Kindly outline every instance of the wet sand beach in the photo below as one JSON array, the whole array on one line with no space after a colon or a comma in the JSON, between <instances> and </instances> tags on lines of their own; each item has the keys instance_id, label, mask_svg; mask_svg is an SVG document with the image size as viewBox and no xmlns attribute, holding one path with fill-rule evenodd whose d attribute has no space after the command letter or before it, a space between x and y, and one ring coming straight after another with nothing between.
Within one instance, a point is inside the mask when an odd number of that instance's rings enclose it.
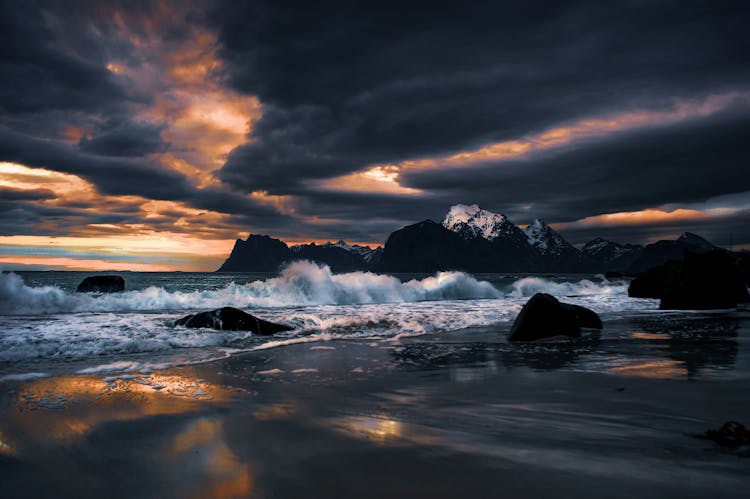
<instances>
[{"instance_id":1,"label":"wet sand beach","mask_svg":"<svg viewBox=\"0 0 750 499\"><path fill-rule=\"evenodd\" d=\"M610 321L601 334L590 334L579 340L517 346L505 341L508 325L384 341L380 338L303 343L255 351L214 362L147 373L106 376L62 373L45 379L3 380L0 413L0 493L4 497L591 497L745 497L750 480L748 449L727 449L693 436L732 419L750 421L750 324L747 311L672 317L662 314Z\"/></svg>"}]
</instances>

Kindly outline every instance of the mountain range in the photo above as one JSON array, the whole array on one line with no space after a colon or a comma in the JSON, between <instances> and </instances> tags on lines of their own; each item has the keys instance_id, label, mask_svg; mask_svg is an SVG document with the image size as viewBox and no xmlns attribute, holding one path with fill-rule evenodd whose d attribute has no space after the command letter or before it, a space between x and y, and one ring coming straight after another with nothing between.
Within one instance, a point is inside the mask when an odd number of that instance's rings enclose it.
<instances>
[{"instance_id":1,"label":"mountain range","mask_svg":"<svg viewBox=\"0 0 750 499\"><path fill-rule=\"evenodd\" d=\"M355 245L348 245L343 241L331 242L320 245L313 243L289 246L281 240L272 238L266 235L258 235L250 234L246 240L237 239L230 255L218 270L220 272L275 272L285 263L297 260L308 260L326 264L335 272L349 272L359 270L372 270L378 263L383 252L383 248L379 247L373 249L367 246Z\"/></svg>"},{"instance_id":2,"label":"mountain range","mask_svg":"<svg viewBox=\"0 0 750 499\"><path fill-rule=\"evenodd\" d=\"M388 273L431 272L442 270L462 270L470 272L596 272L615 271L630 274L635 274L669 260L682 258L684 251L703 252L717 248L696 234L686 233L672 241L661 241L645 246L619 243L600 238L593 239L579 249L538 218L522 230L504 215L484 210L476 205L458 205L452 206L441 223L428 220L404 227L390 234L383 248L347 244L343 241L320 244L312 243L292 246L266 235L249 235L245 241L238 239L229 257L219 269L220 272L275 272L286 262L303 259L328 264L335 273L362 270Z\"/></svg>"}]
</instances>

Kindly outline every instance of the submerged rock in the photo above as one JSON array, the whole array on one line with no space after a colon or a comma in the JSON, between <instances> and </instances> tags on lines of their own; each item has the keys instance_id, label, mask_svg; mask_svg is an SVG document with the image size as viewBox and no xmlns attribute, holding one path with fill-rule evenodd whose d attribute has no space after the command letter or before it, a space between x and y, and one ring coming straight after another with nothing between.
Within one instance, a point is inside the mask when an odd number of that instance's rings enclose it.
<instances>
[{"instance_id":1,"label":"submerged rock","mask_svg":"<svg viewBox=\"0 0 750 499\"><path fill-rule=\"evenodd\" d=\"M78 292L93 292L108 293L125 291L125 283L122 277L114 275L97 275L95 276L88 276L79 284L76 290Z\"/></svg>"},{"instance_id":2,"label":"submerged rock","mask_svg":"<svg viewBox=\"0 0 750 499\"><path fill-rule=\"evenodd\" d=\"M219 330L232 330L250 331L256 334L267 335L273 334L279 332L293 330L289 326L278 324L263 320L236 308L228 307L186 316L176 321L174 326L183 326L189 328L209 328Z\"/></svg>"},{"instance_id":3,"label":"submerged rock","mask_svg":"<svg viewBox=\"0 0 750 499\"><path fill-rule=\"evenodd\" d=\"M718 430L707 430L703 435L696 435L697 438L702 438L711 440L722 446L734 448L746 445L750 445L750 431L743 425L736 421L728 421L721 426Z\"/></svg>"},{"instance_id":4,"label":"submerged rock","mask_svg":"<svg viewBox=\"0 0 750 499\"><path fill-rule=\"evenodd\" d=\"M580 337L582 327L600 329L602 328L602 322L596 313L582 306L562 303L551 295L543 293L537 293L529 299L514 322L509 337L510 341L531 341L561 335L573 337Z\"/></svg>"}]
</instances>

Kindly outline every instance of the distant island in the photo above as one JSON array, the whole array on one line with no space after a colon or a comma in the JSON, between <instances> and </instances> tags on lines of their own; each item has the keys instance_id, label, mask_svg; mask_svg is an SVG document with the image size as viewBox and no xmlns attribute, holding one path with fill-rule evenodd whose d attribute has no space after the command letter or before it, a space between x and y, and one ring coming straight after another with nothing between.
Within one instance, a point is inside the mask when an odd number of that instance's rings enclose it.
<instances>
[{"instance_id":1,"label":"distant island","mask_svg":"<svg viewBox=\"0 0 750 499\"><path fill-rule=\"evenodd\" d=\"M311 243L291 246L267 235L249 235L246 240L237 239L231 253L217 272L275 272L286 263L295 260L308 260L328 265L334 272L369 271L384 273L429 273L442 270L459 270L476 273L487 272L571 273L616 272L633 275L673 259L680 259L686 250L701 253L719 248L700 236L687 232L675 240L660 241L646 246L613 242L602 238L595 238L578 249L539 218L523 230L502 214L484 210L476 205L455 205L449 210L441 224L428 219L402 228L390 234L384 246L375 248L347 244L343 241L320 244Z\"/></svg>"}]
</instances>

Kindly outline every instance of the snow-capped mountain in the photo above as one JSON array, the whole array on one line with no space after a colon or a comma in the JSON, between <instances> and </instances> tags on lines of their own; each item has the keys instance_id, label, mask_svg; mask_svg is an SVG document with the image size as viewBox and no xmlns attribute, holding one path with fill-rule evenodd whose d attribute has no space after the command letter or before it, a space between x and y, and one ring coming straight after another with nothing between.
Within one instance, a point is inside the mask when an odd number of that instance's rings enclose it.
<instances>
[{"instance_id":1,"label":"snow-capped mountain","mask_svg":"<svg viewBox=\"0 0 750 499\"><path fill-rule=\"evenodd\" d=\"M598 237L585 244L582 248L582 252L587 256L597 261L608 263L622 258L626 256L633 256L642 250L642 246L638 245L617 243L600 237Z\"/></svg>"},{"instance_id":2,"label":"snow-capped mountain","mask_svg":"<svg viewBox=\"0 0 750 499\"><path fill-rule=\"evenodd\" d=\"M530 245L542 255L556 257L568 254L576 254L580 251L566 241L560 234L552 229L544 222L540 219L535 219L524 231Z\"/></svg>"},{"instance_id":3,"label":"snow-capped mountain","mask_svg":"<svg viewBox=\"0 0 750 499\"><path fill-rule=\"evenodd\" d=\"M525 239L524 233L503 214L495 213L482 209L477 205L468 205L458 204L451 207L442 223L444 227L458 234L467 240L479 237L492 241L500 238L513 240L517 242Z\"/></svg>"}]
</instances>

